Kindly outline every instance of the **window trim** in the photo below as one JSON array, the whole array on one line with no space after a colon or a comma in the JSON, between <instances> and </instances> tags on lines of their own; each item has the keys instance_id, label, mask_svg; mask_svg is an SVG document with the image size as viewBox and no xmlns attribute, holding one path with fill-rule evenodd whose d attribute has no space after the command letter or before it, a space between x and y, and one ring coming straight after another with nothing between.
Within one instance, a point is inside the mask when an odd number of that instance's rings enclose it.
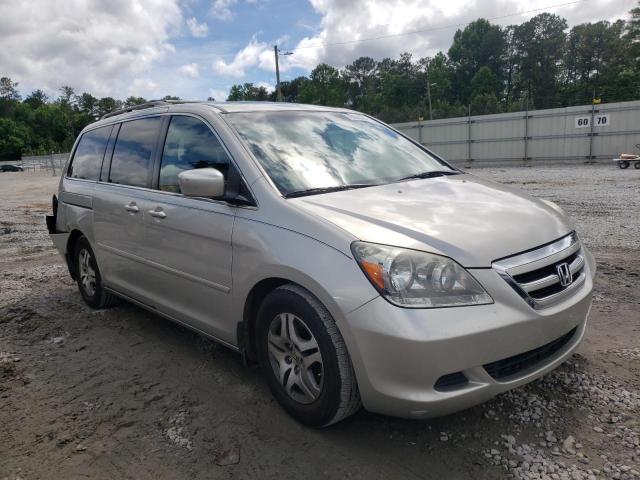
<instances>
[{"instance_id":1,"label":"window trim","mask_svg":"<svg viewBox=\"0 0 640 480\"><path fill-rule=\"evenodd\" d=\"M106 169L107 180L110 172L111 162L115 145L116 139L120 129L120 123L115 124L111 124L112 129L110 136L108 140L107 146L103 160L98 181L102 181L103 175L105 172L105 167Z\"/></svg>"},{"instance_id":2,"label":"window trim","mask_svg":"<svg viewBox=\"0 0 640 480\"><path fill-rule=\"evenodd\" d=\"M74 145L73 150L67 163L64 173L64 177L65 179L97 183L101 179L102 167L106 154L109 148L109 144L113 131L113 124L109 124L107 125L102 125L83 131L78 137ZM76 153L82 139L85 135L101 128L111 128L107 139L107 143L100 162L100 168L98 172L98 176L95 180L79 178L70 176L69 172L74 162Z\"/></svg>"},{"instance_id":3,"label":"window trim","mask_svg":"<svg viewBox=\"0 0 640 480\"><path fill-rule=\"evenodd\" d=\"M258 203L255 196L233 156L221 137L212 125L204 118L199 115L188 112L167 112L162 115L169 117L160 136L161 142L158 147L159 154L155 160L153 171L153 177L150 189L154 192L187 198L198 201L205 201L228 205L238 208L247 208L254 209L258 207ZM159 179L162 157L171 118L175 116L185 116L194 118L200 121L206 125L216 138L229 158L229 169L227 181L227 185L233 180L238 186L243 182L250 195L249 201L252 205L236 205L231 203L225 199L220 199L193 197L187 197L179 192L170 192L159 189Z\"/></svg>"},{"instance_id":4,"label":"window trim","mask_svg":"<svg viewBox=\"0 0 640 480\"><path fill-rule=\"evenodd\" d=\"M158 142L157 138L152 147L152 151L147 170L147 178L144 186L116 183L111 181L111 173L113 156L115 152L115 147L122 129L122 125L126 123L154 118L160 118L160 126L158 135L156 136L161 138L166 119L161 115L148 115L148 116L132 118L117 123L118 127L113 143L110 154L109 163L106 180L98 180L102 183L110 185L118 185L137 188L150 188L157 152Z\"/></svg>"}]
</instances>

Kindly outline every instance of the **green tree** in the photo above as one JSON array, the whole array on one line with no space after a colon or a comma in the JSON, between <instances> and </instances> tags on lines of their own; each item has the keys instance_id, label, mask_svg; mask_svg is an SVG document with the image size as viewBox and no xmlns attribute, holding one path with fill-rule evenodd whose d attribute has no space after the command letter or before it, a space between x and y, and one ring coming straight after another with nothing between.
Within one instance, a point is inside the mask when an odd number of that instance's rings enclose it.
<instances>
[{"instance_id":1,"label":"green tree","mask_svg":"<svg viewBox=\"0 0 640 480\"><path fill-rule=\"evenodd\" d=\"M269 94L265 87L261 86L256 86L252 83L246 83L242 85L233 85L227 99L229 101L265 101L269 99Z\"/></svg>"},{"instance_id":2,"label":"green tree","mask_svg":"<svg viewBox=\"0 0 640 480\"><path fill-rule=\"evenodd\" d=\"M0 98L11 100L20 100L20 95L17 88L18 88L19 83L13 82L10 78L6 77L0 77Z\"/></svg>"},{"instance_id":3,"label":"green tree","mask_svg":"<svg viewBox=\"0 0 640 480\"><path fill-rule=\"evenodd\" d=\"M58 103L66 107L70 108L75 101L75 91L73 87L69 86L62 86L60 89L60 94L58 98Z\"/></svg>"},{"instance_id":4,"label":"green tree","mask_svg":"<svg viewBox=\"0 0 640 480\"><path fill-rule=\"evenodd\" d=\"M640 61L640 0L638 6L630 11L630 19L626 25L625 39L627 40L629 47L629 56L631 60L635 62L637 66Z\"/></svg>"},{"instance_id":5,"label":"green tree","mask_svg":"<svg viewBox=\"0 0 640 480\"><path fill-rule=\"evenodd\" d=\"M122 107L126 108L146 103L147 101L145 98L141 97L130 96L125 99L125 100Z\"/></svg>"},{"instance_id":6,"label":"green tree","mask_svg":"<svg viewBox=\"0 0 640 480\"><path fill-rule=\"evenodd\" d=\"M449 50L449 57L455 67L455 83L454 87L457 91L461 101L465 102L471 95L470 83L480 68L484 66L489 68L496 76L501 83L504 79L503 65L506 51L506 41L505 32L497 25L493 25L487 20L482 18L468 24L463 30L456 31L452 45ZM499 94L499 86L494 93Z\"/></svg>"},{"instance_id":7,"label":"green tree","mask_svg":"<svg viewBox=\"0 0 640 480\"><path fill-rule=\"evenodd\" d=\"M111 97L104 97L99 99L96 105L96 116L100 117L114 111L119 110L122 106L122 102L115 99Z\"/></svg>"},{"instance_id":8,"label":"green tree","mask_svg":"<svg viewBox=\"0 0 640 480\"><path fill-rule=\"evenodd\" d=\"M30 133L28 128L23 124L7 118L0 118L0 159L7 160L12 160L19 159L28 146Z\"/></svg>"},{"instance_id":9,"label":"green tree","mask_svg":"<svg viewBox=\"0 0 640 480\"><path fill-rule=\"evenodd\" d=\"M301 102L315 104L330 106L344 106L346 90L346 84L340 76L339 71L330 65L323 63L314 68L310 75L309 81L301 85L299 97Z\"/></svg>"},{"instance_id":10,"label":"green tree","mask_svg":"<svg viewBox=\"0 0 640 480\"><path fill-rule=\"evenodd\" d=\"M564 51L566 35L564 31L567 27L566 20L554 14L542 13L514 28L513 40L517 52L518 70L517 84L516 89L520 92L529 92L530 97L537 108L550 108L556 105L556 94L560 72L560 67Z\"/></svg>"},{"instance_id":11,"label":"green tree","mask_svg":"<svg viewBox=\"0 0 640 480\"><path fill-rule=\"evenodd\" d=\"M47 95L41 90L37 89L27 96L23 102L28 105L31 109L35 109L40 107L46 104L49 100Z\"/></svg>"},{"instance_id":12,"label":"green tree","mask_svg":"<svg viewBox=\"0 0 640 480\"><path fill-rule=\"evenodd\" d=\"M372 57L360 57L352 63L346 66L341 74L346 83L347 102L351 108L369 113L373 112L376 94L379 85L378 68L378 64Z\"/></svg>"},{"instance_id":13,"label":"green tree","mask_svg":"<svg viewBox=\"0 0 640 480\"><path fill-rule=\"evenodd\" d=\"M500 91L500 83L495 73L486 66L482 66L476 73L472 79L470 84L472 97L479 95L493 95L495 98L495 92Z\"/></svg>"},{"instance_id":14,"label":"green tree","mask_svg":"<svg viewBox=\"0 0 640 480\"><path fill-rule=\"evenodd\" d=\"M85 92L80 95L76 97L76 103L78 111L87 114L91 116L95 116L98 100L97 98L90 94Z\"/></svg>"}]
</instances>

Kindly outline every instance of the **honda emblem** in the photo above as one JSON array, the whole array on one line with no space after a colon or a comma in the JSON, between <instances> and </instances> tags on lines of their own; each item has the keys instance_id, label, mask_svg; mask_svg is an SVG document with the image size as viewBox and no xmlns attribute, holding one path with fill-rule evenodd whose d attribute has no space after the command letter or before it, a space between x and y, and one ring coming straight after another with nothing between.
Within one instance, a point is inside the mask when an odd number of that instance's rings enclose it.
<instances>
[{"instance_id":1,"label":"honda emblem","mask_svg":"<svg viewBox=\"0 0 640 480\"><path fill-rule=\"evenodd\" d=\"M569 266L566 262L564 262L556 266L557 273L560 281L561 286L565 287L571 284L573 280L572 274L571 270Z\"/></svg>"}]
</instances>

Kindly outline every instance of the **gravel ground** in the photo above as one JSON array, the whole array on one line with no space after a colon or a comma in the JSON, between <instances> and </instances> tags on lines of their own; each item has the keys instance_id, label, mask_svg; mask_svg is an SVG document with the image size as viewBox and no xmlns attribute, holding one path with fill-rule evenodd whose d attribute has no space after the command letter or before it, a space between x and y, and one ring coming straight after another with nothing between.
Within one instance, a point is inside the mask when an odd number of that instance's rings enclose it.
<instances>
[{"instance_id":1,"label":"gravel ground","mask_svg":"<svg viewBox=\"0 0 640 480\"><path fill-rule=\"evenodd\" d=\"M586 338L574 358L546 377L461 413L426 421L407 421L361 412L344 422L322 431L305 429L287 417L272 399L256 368L244 368L235 353L130 304L95 312L86 308L47 237L42 219L58 180L40 173L0 174L0 479L77 478L468 478L640 479L640 299L639 286L640 171L622 171L609 164L566 167L471 169L471 173L523 188L538 196L556 201L575 219L576 227L598 260L595 296Z\"/></svg>"}]
</instances>

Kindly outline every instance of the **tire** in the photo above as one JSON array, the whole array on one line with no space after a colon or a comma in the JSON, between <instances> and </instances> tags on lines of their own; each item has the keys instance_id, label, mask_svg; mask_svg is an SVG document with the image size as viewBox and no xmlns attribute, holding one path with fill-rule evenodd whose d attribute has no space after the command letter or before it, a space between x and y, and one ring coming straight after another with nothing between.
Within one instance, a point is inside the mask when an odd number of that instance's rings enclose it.
<instances>
[{"instance_id":1,"label":"tire","mask_svg":"<svg viewBox=\"0 0 640 480\"><path fill-rule=\"evenodd\" d=\"M82 297L87 305L94 309L100 309L112 307L120 303L120 299L103 288L100 272L96 262L94 253L86 237L82 236L75 242L73 257L76 276L76 281Z\"/></svg>"},{"instance_id":2,"label":"tire","mask_svg":"<svg viewBox=\"0 0 640 480\"><path fill-rule=\"evenodd\" d=\"M636 169L640 169L640 161L636 161L634 164L634 168Z\"/></svg>"},{"instance_id":3,"label":"tire","mask_svg":"<svg viewBox=\"0 0 640 480\"><path fill-rule=\"evenodd\" d=\"M624 169L628 168L630 164L629 161L622 161L618 162L619 169Z\"/></svg>"},{"instance_id":4,"label":"tire","mask_svg":"<svg viewBox=\"0 0 640 480\"><path fill-rule=\"evenodd\" d=\"M361 403L354 371L345 343L330 313L315 297L302 287L292 284L286 284L275 289L263 301L258 312L256 334L258 360L271 391L282 407L295 419L308 426L325 427L345 419L360 409Z\"/></svg>"}]
</instances>

